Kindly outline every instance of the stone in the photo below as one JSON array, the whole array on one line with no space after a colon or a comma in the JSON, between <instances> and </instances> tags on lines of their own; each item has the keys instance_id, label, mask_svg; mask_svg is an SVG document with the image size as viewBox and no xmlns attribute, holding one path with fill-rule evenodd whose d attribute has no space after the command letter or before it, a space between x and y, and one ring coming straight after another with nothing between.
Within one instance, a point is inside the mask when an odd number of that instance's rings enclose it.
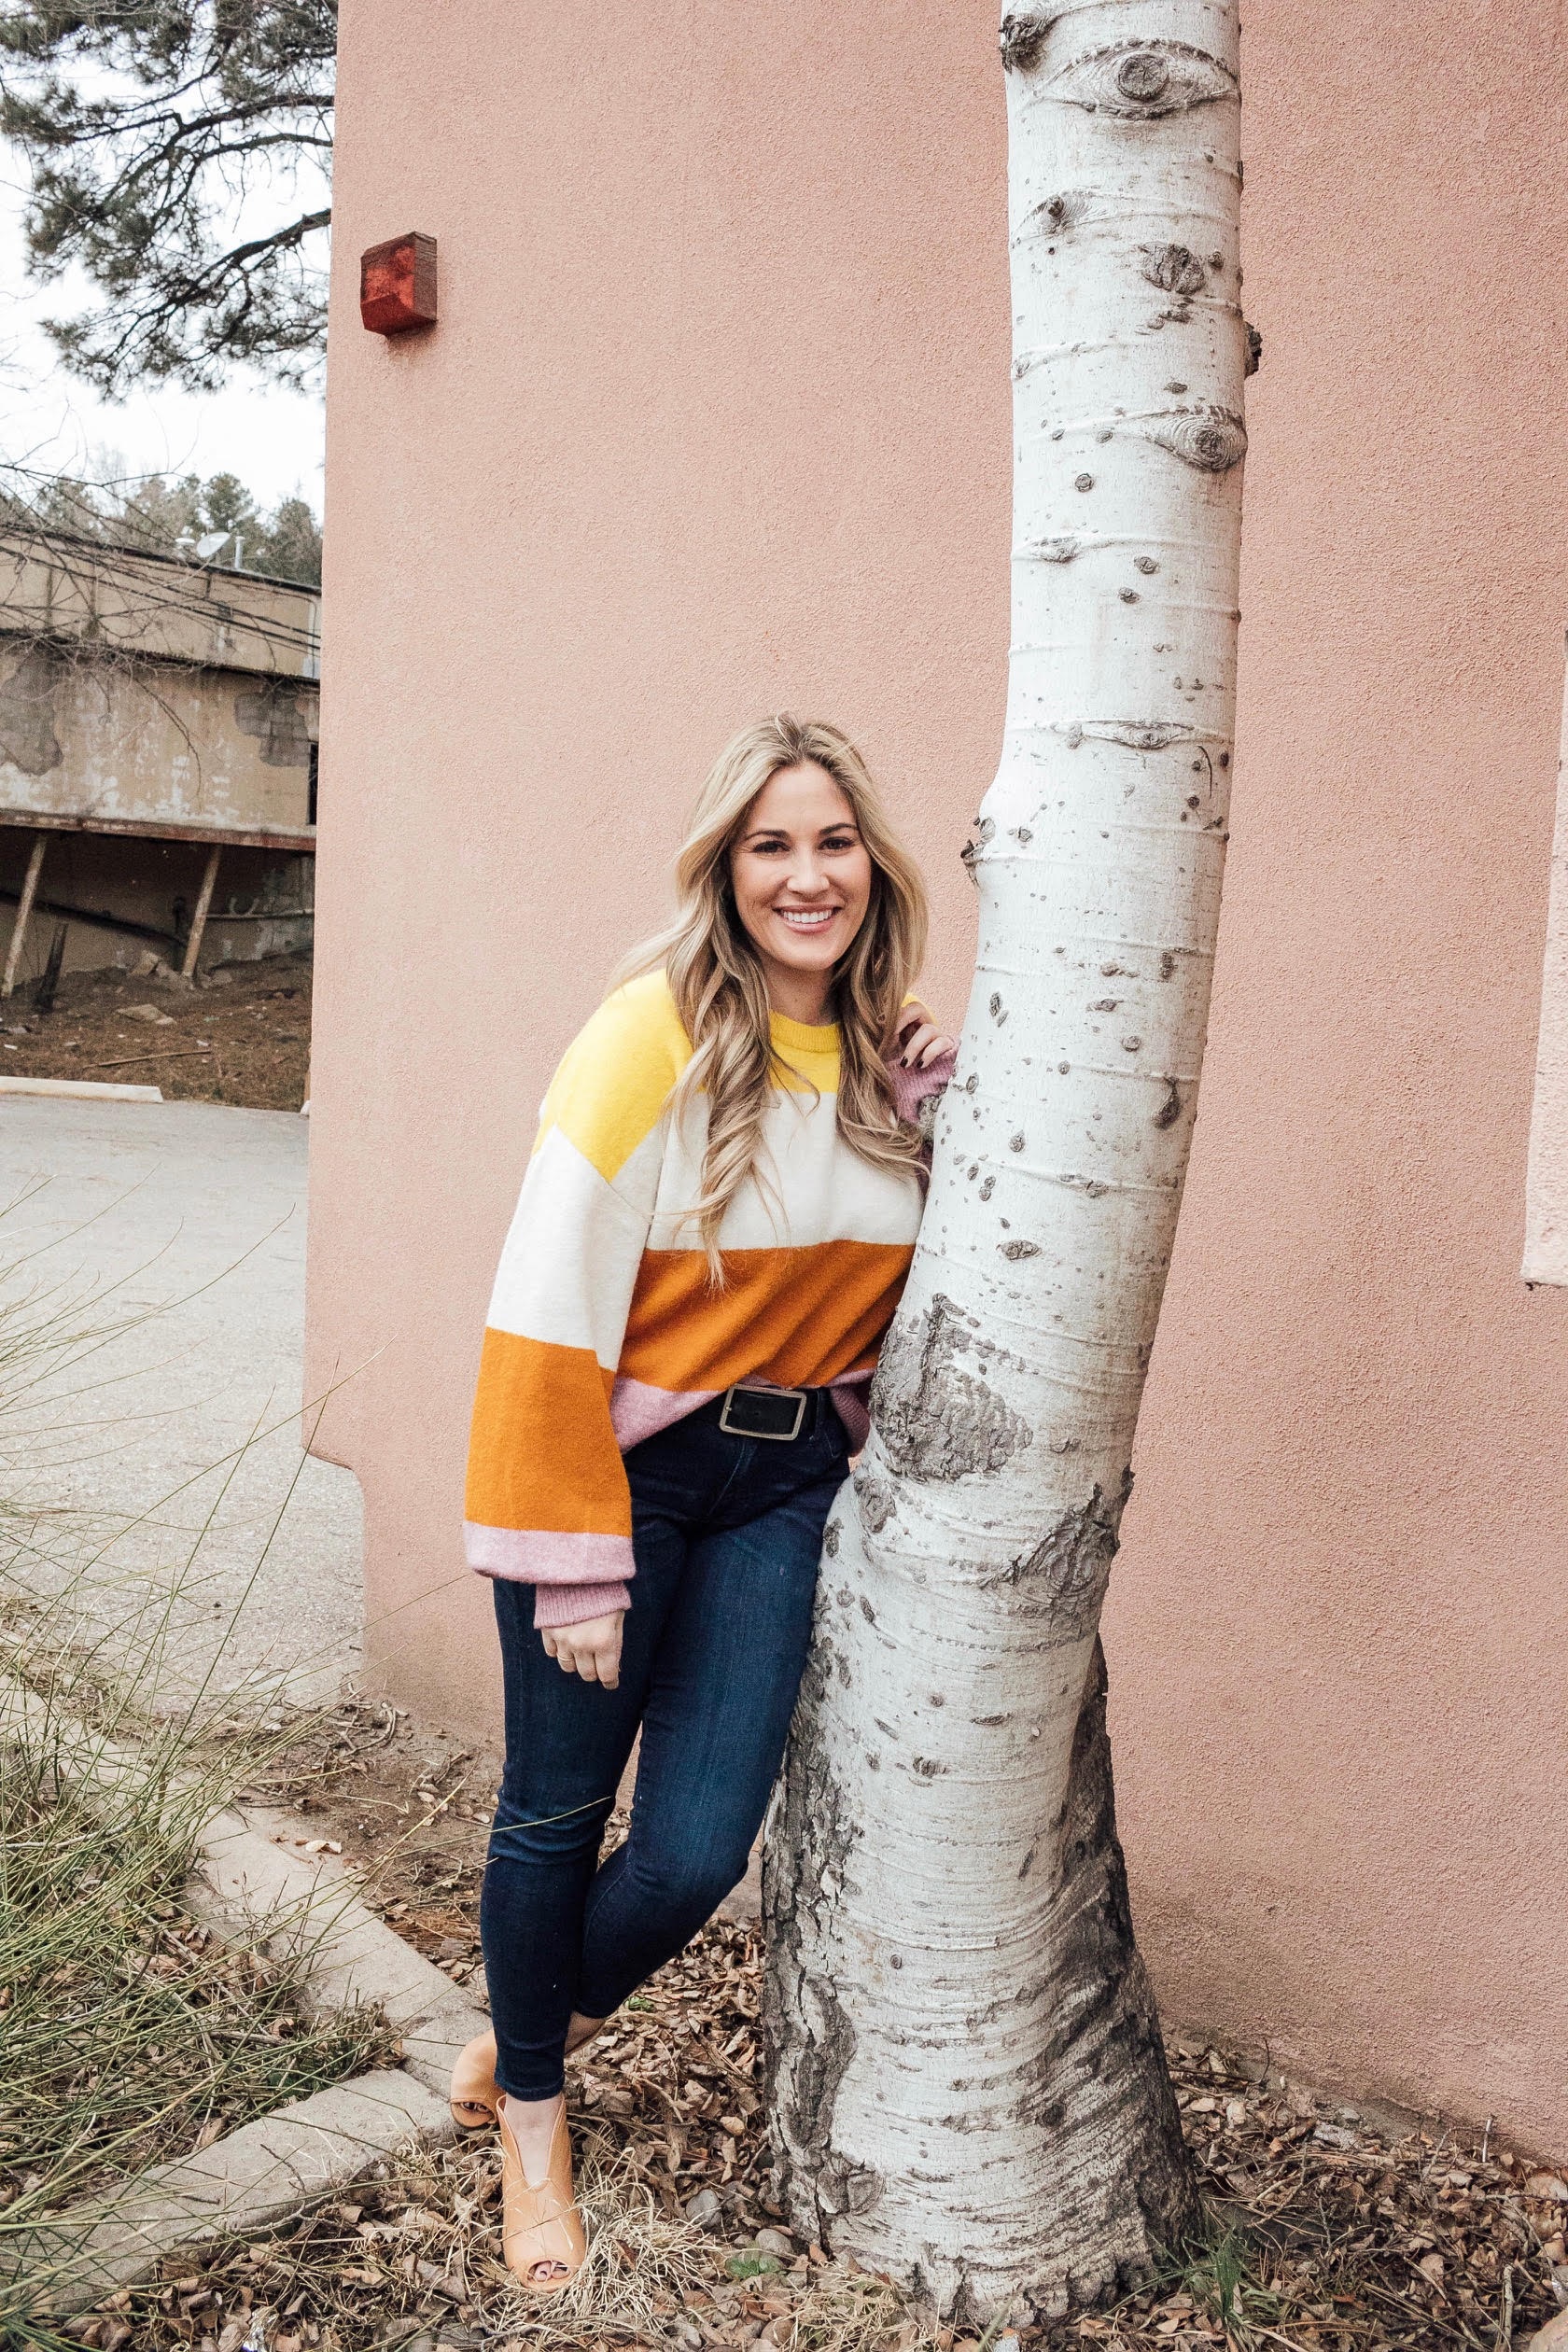
<instances>
[{"instance_id":1,"label":"stone","mask_svg":"<svg viewBox=\"0 0 1568 2352\"><path fill-rule=\"evenodd\" d=\"M723 2210L720 2198L712 2188L703 2188L687 2202L684 2210L686 2219L694 2226L710 2231L722 2221Z\"/></svg>"},{"instance_id":2,"label":"stone","mask_svg":"<svg viewBox=\"0 0 1568 2352\"><path fill-rule=\"evenodd\" d=\"M1568 2309L1564 2309L1549 2321L1532 2337L1519 2343L1517 2352L1563 2352L1568 2345Z\"/></svg>"},{"instance_id":3,"label":"stone","mask_svg":"<svg viewBox=\"0 0 1568 2352\"><path fill-rule=\"evenodd\" d=\"M775 2255L787 2260L791 2259L795 2251L791 2239L780 2231L773 2228L764 2228L758 2232L754 2243L757 2251Z\"/></svg>"},{"instance_id":4,"label":"stone","mask_svg":"<svg viewBox=\"0 0 1568 2352\"><path fill-rule=\"evenodd\" d=\"M162 1026L173 1025L173 1018L149 1002L145 1002L125 1007L124 1018L150 1025Z\"/></svg>"}]
</instances>

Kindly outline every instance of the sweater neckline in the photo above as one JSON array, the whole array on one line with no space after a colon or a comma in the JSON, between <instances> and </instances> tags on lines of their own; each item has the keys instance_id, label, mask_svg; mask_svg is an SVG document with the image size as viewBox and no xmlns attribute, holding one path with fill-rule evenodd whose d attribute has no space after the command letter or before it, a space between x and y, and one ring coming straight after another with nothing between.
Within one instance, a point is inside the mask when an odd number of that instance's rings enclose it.
<instances>
[{"instance_id":1,"label":"sweater neckline","mask_svg":"<svg viewBox=\"0 0 1568 2352\"><path fill-rule=\"evenodd\" d=\"M770 1030L775 1044L809 1052L827 1053L834 1051L840 1044L839 1024L809 1025L790 1019L777 1012L770 1011Z\"/></svg>"}]
</instances>

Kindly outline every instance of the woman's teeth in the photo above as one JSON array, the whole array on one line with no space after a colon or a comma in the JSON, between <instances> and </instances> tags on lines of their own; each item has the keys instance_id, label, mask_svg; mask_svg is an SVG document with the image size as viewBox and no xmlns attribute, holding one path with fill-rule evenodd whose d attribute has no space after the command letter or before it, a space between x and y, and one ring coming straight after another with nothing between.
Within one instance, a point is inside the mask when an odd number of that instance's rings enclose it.
<instances>
[{"instance_id":1,"label":"woman's teeth","mask_svg":"<svg viewBox=\"0 0 1568 2352\"><path fill-rule=\"evenodd\" d=\"M814 931L827 927L836 917L837 908L817 911L781 909L775 909L791 928L802 931Z\"/></svg>"}]
</instances>

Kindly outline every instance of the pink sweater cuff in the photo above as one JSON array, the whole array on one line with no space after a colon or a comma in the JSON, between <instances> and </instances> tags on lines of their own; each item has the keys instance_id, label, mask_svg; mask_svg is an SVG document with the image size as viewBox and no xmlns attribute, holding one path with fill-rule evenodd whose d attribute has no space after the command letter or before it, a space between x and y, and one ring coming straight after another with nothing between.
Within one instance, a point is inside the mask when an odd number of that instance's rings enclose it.
<instances>
[{"instance_id":1,"label":"pink sweater cuff","mask_svg":"<svg viewBox=\"0 0 1568 2352\"><path fill-rule=\"evenodd\" d=\"M897 1115L903 1122L917 1123L923 1104L943 1092L953 1078L957 1055L949 1054L940 1057L928 1069L910 1069L895 1057L888 1064Z\"/></svg>"},{"instance_id":2,"label":"pink sweater cuff","mask_svg":"<svg viewBox=\"0 0 1568 2352\"><path fill-rule=\"evenodd\" d=\"M624 1581L576 1585L537 1585L534 1621L535 1630L557 1630L596 1617L631 1608L630 1589Z\"/></svg>"}]
</instances>

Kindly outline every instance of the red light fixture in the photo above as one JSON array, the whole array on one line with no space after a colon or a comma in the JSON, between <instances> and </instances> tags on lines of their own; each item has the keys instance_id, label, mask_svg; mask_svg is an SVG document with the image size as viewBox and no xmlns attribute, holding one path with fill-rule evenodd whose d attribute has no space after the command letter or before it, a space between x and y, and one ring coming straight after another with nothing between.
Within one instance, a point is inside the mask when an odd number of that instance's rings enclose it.
<instances>
[{"instance_id":1,"label":"red light fixture","mask_svg":"<svg viewBox=\"0 0 1568 2352\"><path fill-rule=\"evenodd\" d=\"M361 256L360 309L364 328L387 336L434 323L437 317L437 246L435 238L413 231L367 249Z\"/></svg>"}]
</instances>

